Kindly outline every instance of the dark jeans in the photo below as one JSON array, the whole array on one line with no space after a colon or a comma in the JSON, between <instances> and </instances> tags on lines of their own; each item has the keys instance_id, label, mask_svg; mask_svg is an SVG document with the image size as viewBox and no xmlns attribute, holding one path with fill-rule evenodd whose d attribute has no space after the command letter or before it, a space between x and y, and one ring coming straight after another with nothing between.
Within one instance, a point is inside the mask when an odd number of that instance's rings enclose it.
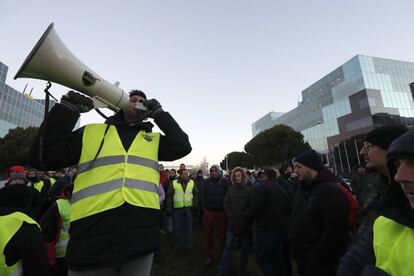
<instances>
[{"instance_id":1,"label":"dark jeans","mask_svg":"<svg viewBox=\"0 0 414 276\"><path fill-rule=\"evenodd\" d=\"M176 249L179 249L185 246L188 249L192 248L192 212L191 208L178 208L174 209L174 223L175 241Z\"/></svg>"},{"instance_id":2,"label":"dark jeans","mask_svg":"<svg viewBox=\"0 0 414 276\"><path fill-rule=\"evenodd\" d=\"M241 249L240 262L241 269L244 273L246 270L248 259L248 252L249 240L248 234L235 234L229 230L227 233L225 249L223 251L223 255L220 263L218 267L217 272L222 273L227 273L229 269L232 251L240 244Z\"/></svg>"},{"instance_id":3,"label":"dark jeans","mask_svg":"<svg viewBox=\"0 0 414 276\"><path fill-rule=\"evenodd\" d=\"M254 251L257 264L260 268L265 276L286 276L286 261L284 255L284 244L285 236L272 233L260 232L256 232L255 235Z\"/></svg>"},{"instance_id":4,"label":"dark jeans","mask_svg":"<svg viewBox=\"0 0 414 276\"><path fill-rule=\"evenodd\" d=\"M206 238L207 256L211 258L213 257L214 239L214 234L215 225L217 225L219 238L220 242L220 251L223 251L225 246L226 230L226 224L225 215L224 211L220 212L211 211L207 210L204 210L204 221L206 229Z\"/></svg>"}]
</instances>

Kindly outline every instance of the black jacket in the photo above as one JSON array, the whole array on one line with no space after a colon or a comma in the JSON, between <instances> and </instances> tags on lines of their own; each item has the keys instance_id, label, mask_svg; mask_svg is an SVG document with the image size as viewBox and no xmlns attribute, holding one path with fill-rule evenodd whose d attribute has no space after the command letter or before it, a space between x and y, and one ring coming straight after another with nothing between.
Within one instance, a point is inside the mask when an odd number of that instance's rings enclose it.
<instances>
[{"instance_id":1,"label":"black jacket","mask_svg":"<svg viewBox=\"0 0 414 276\"><path fill-rule=\"evenodd\" d=\"M118 266L142 255L151 253L159 247L159 228L160 212L154 209L138 207L125 203L119 207L84 218L71 223L69 232L71 238L68 245L66 258L70 269L75 270L86 270L110 266ZM57 103L49 113L46 121L42 123L41 127L31 150L32 166L45 170L53 170L70 166L78 163L81 154L83 127L73 132L72 131L79 117L79 114ZM154 120L165 135L161 135L158 156L160 161L172 161L185 156L192 150L187 136L168 112L163 112ZM141 130L151 131L152 123L142 123L136 126L128 126L116 125L117 130L125 149L128 150L137 133ZM119 121L125 121L122 111L111 118Z\"/></svg>"},{"instance_id":2,"label":"black jacket","mask_svg":"<svg viewBox=\"0 0 414 276\"><path fill-rule=\"evenodd\" d=\"M224 200L226 192L228 187L228 183L221 177L215 178L210 177L204 181L200 190L200 200L202 208L211 211L220 212L224 212Z\"/></svg>"},{"instance_id":3,"label":"black jacket","mask_svg":"<svg viewBox=\"0 0 414 276\"><path fill-rule=\"evenodd\" d=\"M394 141L390 146L387 153L390 178L391 183L387 191L378 205L378 214L388 218L408 227L414 230L414 212L411 207L408 200L402 190L400 184L393 180L396 173L396 168L392 161L399 156L405 156L414 157L414 131L411 130ZM363 274L369 269L374 266L376 261L373 246L373 223L370 228L357 240L341 259L337 274L342 276L349 275L371 275L367 273Z\"/></svg>"},{"instance_id":4,"label":"black jacket","mask_svg":"<svg viewBox=\"0 0 414 276\"><path fill-rule=\"evenodd\" d=\"M335 176L331 174L325 167L312 182L301 182L295 196L289 236L290 236L292 248L292 255L298 261L299 268L304 275L313 275L317 276L328 275L334 275L338 264L339 259L343 254L350 240L348 219L349 207L345 195L340 189L336 182Z\"/></svg>"},{"instance_id":5,"label":"black jacket","mask_svg":"<svg viewBox=\"0 0 414 276\"><path fill-rule=\"evenodd\" d=\"M273 233L282 236L286 236L287 234L289 223L289 218L292 208L292 204L288 194L276 179L265 181L254 190L251 205L248 211L248 216L254 219L257 232Z\"/></svg>"},{"instance_id":6,"label":"black jacket","mask_svg":"<svg viewBox=\"0 0 414 276\"><path fill-rule=\"evenodd\" d=\"M44 247L42 235L38 226L24 222L19 229L7 244L2 254L4 254L6 262L9 266L13 265L19 261L22 261L22 266L24 275L34 275L45 276L50 275L50 270L48 264L46 252ZM0 216L8 215L14 212L23 212L30 216L31 215L27 211L25 200L27 197L27 187L22 185L14 185L0 189Z\"/></svg>"},{"instance_id":7,"label":"black jacket","mask_svg":"<svg viewBox=\"0 0 414 276\"><path fill-rule=\"evenodd\" d=\"M252 197L252 189L245 184L232 184L227 190L224 201L224 205L225 211L227 217L227 221L228 229L235 234L241 234L248 231L248 219L246 218L247 212L250 206Z\"/></svg>"}]
</instances>

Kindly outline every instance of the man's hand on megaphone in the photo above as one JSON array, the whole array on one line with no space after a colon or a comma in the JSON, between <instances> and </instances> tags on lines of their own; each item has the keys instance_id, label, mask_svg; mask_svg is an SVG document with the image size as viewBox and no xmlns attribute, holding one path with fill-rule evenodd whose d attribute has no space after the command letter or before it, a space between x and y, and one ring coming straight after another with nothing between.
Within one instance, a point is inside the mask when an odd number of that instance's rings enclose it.
<instances>
[{"instance_id":1,"label":"man's hand on megaphone","mask_svg":"<svg viewBox=\"0 0 414 276\"><path fill-rule=\"evenodd\" d=\"M85 113L93 109L94 105L92 99L83 95L79 93L77 93L71 90L66 94L62 96L61 100L61 104L66 106L77 112L81 113Z\"/></svg>"},{"instance_id":2,"label":"man's hand on megaphone","mask_svg":"<svg viewBox=\"0 0 414 276\"><path fill-rule=\"evenodd\" d=\"M148 110L148 117L151 118L155 119L163 110L161 104L155 99L151 99L144 101L143 104Z\"/></svg>"}]
</instances>

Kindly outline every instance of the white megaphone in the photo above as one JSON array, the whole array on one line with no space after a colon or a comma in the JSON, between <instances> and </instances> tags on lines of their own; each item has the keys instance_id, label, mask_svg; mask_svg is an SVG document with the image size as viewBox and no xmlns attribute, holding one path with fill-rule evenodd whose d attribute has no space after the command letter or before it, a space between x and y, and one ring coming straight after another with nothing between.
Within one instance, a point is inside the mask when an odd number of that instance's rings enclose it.
<instances>
[{"instance_id":1,"label":"white megaphone","mask_svg":"<svg viewBox=\"0 0 414 276\"><path fill-rule=\"evenodd\" d=\"M118 83L114 85L105 80L76 58L61 40L53 28L54 24L52 22L47 29L28 56L14 78L28 78L41 79L57 83L68 87L83 93L92 98L95 108L107 107L114 111L116 111L127 105L129 98L128 94L118 87Z\"/></svg>"}]
</instances>

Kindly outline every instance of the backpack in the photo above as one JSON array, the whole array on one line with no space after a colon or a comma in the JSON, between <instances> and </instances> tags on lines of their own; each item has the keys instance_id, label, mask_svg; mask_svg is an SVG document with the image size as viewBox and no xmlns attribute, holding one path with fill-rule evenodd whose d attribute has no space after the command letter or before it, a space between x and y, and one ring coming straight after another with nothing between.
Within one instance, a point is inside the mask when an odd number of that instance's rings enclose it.
<instances>
[{"instance_id":1,"label":"backpack","mask_svg":"<svg viewBox=\"0 0 414 276\"><path fill-rule=\"evenodd\" d=\"M355 227L357 224L358 212L360 208L360 205L351 192L351 191L339 183L337 183L340 189L345 195L348 202L350 208L349 211L348 218L351 229Z\"/></svg>"}]
</instances>

